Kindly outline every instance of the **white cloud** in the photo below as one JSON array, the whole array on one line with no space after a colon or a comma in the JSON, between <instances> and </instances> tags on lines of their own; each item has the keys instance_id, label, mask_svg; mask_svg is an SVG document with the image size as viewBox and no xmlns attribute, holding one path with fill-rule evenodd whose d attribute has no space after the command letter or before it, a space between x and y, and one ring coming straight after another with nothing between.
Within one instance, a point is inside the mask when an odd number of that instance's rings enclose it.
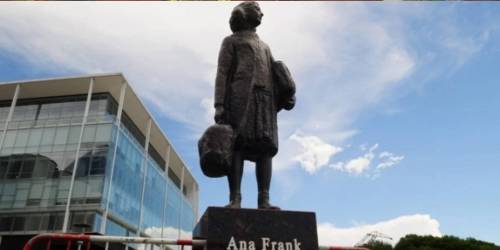
<instances>
[{"instance_id":1,"label":"white cloud","mask_svg":"<svg viewBox=\"0 0 500 250\"><path fill-rule=\"evenodd\" d=\"M358 175L362 174L363 173L368 170L372 161L374 157L374 151L378 148L378 144L374 144L373 146L369 148L367 152L363 155L350 160L345 164L343 162L339 162L331 164L330 167L336 170L343 171L351 174ZM362 145L361 146L361 150L366 150L366 146Z\"/></svg>"},{"instance_id":2,"label":"white cloud","mask_svg":"<svg viewBox=\"0 0 500 250\"><path fill-rule=\"evenodd\" d=\"M342 148L331 145L322 141L319 137L315 136L306 136L298 134L292 134L289 141L298 143L301 147L300 151L297 155L292 158L293 161L299 162L302 167L309 173L314 173L323 167L327 165L331 157L338 153L342 151Z\"/></svg>"},{"instance_id":3,"label":"white cloud","mask_svg":"<svg viewBox=\"0 0 500 250\"><path fill-rule=\"evenodd\" d=\"M358 175L367 170L370 165L371 161L371 159L365 156L363 156L351 160L344 166L344 170L349 173L352 173Z\"/></svg>"},{"instance_id":4,"label":"white cloud","mask_svg":"<svg viewBox=\"0 0 500 250\"><path fill-rule=\"evenodd\" d=\"M379 145L375 144L368 149L365 143L359 146L361 150L366 152L362 155L349 160L345 163L341 161L329 164L329 167L335 170L346 172L350 174L357 175L365 174L370 177L376 178L380 175L381 171L394 166L400 163L404 158L404 156L399 156L387 151L383 151L378 155L378 159L374 156L376 155L375 151L378 149ZM376 165L375 169L370 169L371 165Z\"/></svg>"},{"instance_id":5,"label":"white cloud","mask_svg":"<svg viewBox=\"0 0 500 250\"><path fill-rule=\"evenodd\" d=\"M328 165L332 168L336 170L343 171L344 171L344 162L340 161L335 163Z\"/></svg>"},{"instance_id":6,"label":"white cloud","mask_svg":"<svg viewBox=\"0 0 500 250\"><path fill-rule=\"evenodd\" d=\"M200 106L204 109L205 113L204 115L206 123L209 123L214 121L215 109L213 105L214 101L214 99L212 98L203 98L200 103Z\"/></svg>"},{"instance_id":7,"label":"white cloud","mask_svg":"<svg viewBox=\"0 0 500 250\"><path fill-rule=\"evenodd\" d=\"M371 224L358 225L347 228L341 228L329 223L322 223L318 224L318 236L320 245L337 246L352 246L359 242L366 234L375 231L377 231L389 236L393 239L392 244L397 243L401 237L403 237L408 234L426 235L441 236L440 225L439 221L426 214L415 214L402 216L392 219Z\"/></svg>"},{"instance_id":8,"label":"white cloud","mask_svg":"<svg viewBox=\"0 0 500 250\"><path fill-rule=\"evenodd\" d=\"M381 153L380 153L379 157L381 160L381 161L376 167L376 169L381 170L391 167L398 164L401 161L406 157L402 156L397 156L390 152L385 151Z\"/></svg>"}]
</instances>

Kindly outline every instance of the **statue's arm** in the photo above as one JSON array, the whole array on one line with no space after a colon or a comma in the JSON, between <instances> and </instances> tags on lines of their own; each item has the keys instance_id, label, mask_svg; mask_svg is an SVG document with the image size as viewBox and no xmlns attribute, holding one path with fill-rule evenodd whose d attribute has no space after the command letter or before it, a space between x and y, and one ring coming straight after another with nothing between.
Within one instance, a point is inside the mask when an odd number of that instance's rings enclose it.
<instances>
[{"instance_id":1,"label":"statue's arm","mask_svg":"<svg viewBox=\"0 0 500 250\"><path fill-rule=\"evenodd\" d=\"M217 73L215 83L215 101L214 105L216 107L220 105L224 105L225 98L228 81L230 78L231 69L233 58L233 47L231 42L229 38L225 38L222 44L219 52L218 61Z\"/></svg>"},{"instance_id":2,"label":"statue's arm","mask_svg":"<svg viewBox=\"0 0 500 250\"><path fill-rule=\"evenodd\" d=\"M219 52L218 61L217 73L215 83L215 87L214 106L216 110L215 119L216 123L223 123L224 111L224 106L226 98L226 93L228 82L230 78L231 70L233 61L234 49L229 37L226 37L223 41Z\"/></svg>"}]
</instances>

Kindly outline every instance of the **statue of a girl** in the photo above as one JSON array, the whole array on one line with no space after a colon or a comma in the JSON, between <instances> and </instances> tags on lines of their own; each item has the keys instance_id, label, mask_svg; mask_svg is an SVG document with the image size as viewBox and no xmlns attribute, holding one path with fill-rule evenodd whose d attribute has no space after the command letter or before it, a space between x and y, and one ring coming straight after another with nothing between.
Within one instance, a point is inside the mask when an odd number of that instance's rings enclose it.
<instances>
[{"instance_id":1,"label":"statue of a girl","mask_svg":"<svg viewBox=\"0 0 500 250\"><path fill-rule=\"evenodd\" d=\"M267 44L260 40L256 32L256 27L260 24L263 15L258 4L254 2L244 2L234 7L230 20L230 26L233 34L223 40L219 55L215 89L215 121L219 124L227 124L231 126L234 132L234 145L232 155L232 163L228 173L228 179L230 191L230 203L225 207L236 208L241 208L241 197L240 186L242 177L244 160L249 160L256 163L256 173L258 188L258 208L265 209L280 209L269 204L269 191L272 172L272 158L278 152L277 114L280 109L291 110L295 104L295 95L285 97L278 91L272 66L276 63Z\"/></svg>"}]
</instances>

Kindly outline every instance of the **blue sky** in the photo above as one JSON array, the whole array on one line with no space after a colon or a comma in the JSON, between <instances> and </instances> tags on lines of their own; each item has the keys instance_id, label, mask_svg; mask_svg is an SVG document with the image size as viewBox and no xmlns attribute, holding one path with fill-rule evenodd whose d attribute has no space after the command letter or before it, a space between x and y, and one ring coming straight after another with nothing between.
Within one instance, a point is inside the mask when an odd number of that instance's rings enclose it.
<instances>
[{"instance_id":1,"label":"blue sky","mask_svg":"<svg viewBox=\"0 0 500 250\"><path fill-rule=\"evenodd\" d=\"M297 105L293 111L279 114L280 151L274 162L272 201L284 209L316 211L320 241L324 244L353 245L367 232L378 230L396 239L408 233L472 237L500 244L500 197L498 180L500 176L500 115L500 77L497 72L500 61L500 5L492 3L381 3L290 2L286 3L261 3L265 17L257 33L270 46L275 58L285 60L298 84ZM228 196L226 180L205 178L198 167L196 143L203 130L211 124L213 89L218 49L223 38L230 33L227 23L233 3L0 3L0 81L4 81L122 71L147 104L200 183L200 214L207 206L226 204ZM243 183L244 206L256 207L256 186L253 166L247 163Z\"/></svg>"}]
</instances>

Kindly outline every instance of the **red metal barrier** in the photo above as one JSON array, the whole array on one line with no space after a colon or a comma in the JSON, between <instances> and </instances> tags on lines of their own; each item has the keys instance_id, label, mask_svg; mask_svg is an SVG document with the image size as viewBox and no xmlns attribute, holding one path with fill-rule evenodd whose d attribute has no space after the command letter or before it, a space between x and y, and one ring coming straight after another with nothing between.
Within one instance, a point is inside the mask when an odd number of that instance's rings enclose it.
<instances>
[{"instance_id":1,"label":"red metal barrier","mask_svg":"<svg viewBox=\"0 0 500 250\"><path fill-rule=\"evenodd\" d=\"M66 243L66 249L70 250L73 242L77 242L80 246L84 246L86 250L90 250L92 243L115 243L130 244L128 243L137 244L171 245L178 245L183 250L185 246L197 246L206 247L206 240L180 239L151 238L145 237L132 237L110 236L83 234L48 233L47 233L37 235L29 240L24 246L23 250L32 250L34 246L44 241L47 241L46 250L50 250L55 241L61 241ZM318 250L368 250L370 249L359 247L350 247L328 246L320 246Z\"/></svg>"},{"instance_id":2,"label":"red metal barrier","mask_svg":"<svg viewBox=\"0 0 500 250\"><path fill-rule=\"evenodd\" d=\"M47 240L46 250L50 250L56 241L63 242L66 244L66 250L70 250L74 242L78 242L82 246L84 246L86 250L90 250L92 243L96 243L99 242L108 244L111 243L119 243L128 244L128 243L139 244L172 245L180 245L182 250L186 246L206 246L206 240L176 239L155 238L139 237L131 237L109 236L96 235L78 234L50 233L46 233L37 235L29 240L24 246L23 250L32 250L34 246Z\"/></svg>"},{"instance_id":3,"label":"red metal barrier","mask_svg":"<svg viewBox=\"0 0 500 250\"><path fill-rule=\"evenodd\" d=\"M25 245L23 249L24 250L30 250L38 243L47 240L46 250L50 250L51 249L52 241L56 240L65 241L66 241L68 250L70 249L72 240L73 241L81 241L85 243L87 243L87 249L89 249L90 245L90 235L80 234L74 234L54 233L48 233L44 234L41 234L37 235L29 240Z\"/></svg>"}]
</instances>

